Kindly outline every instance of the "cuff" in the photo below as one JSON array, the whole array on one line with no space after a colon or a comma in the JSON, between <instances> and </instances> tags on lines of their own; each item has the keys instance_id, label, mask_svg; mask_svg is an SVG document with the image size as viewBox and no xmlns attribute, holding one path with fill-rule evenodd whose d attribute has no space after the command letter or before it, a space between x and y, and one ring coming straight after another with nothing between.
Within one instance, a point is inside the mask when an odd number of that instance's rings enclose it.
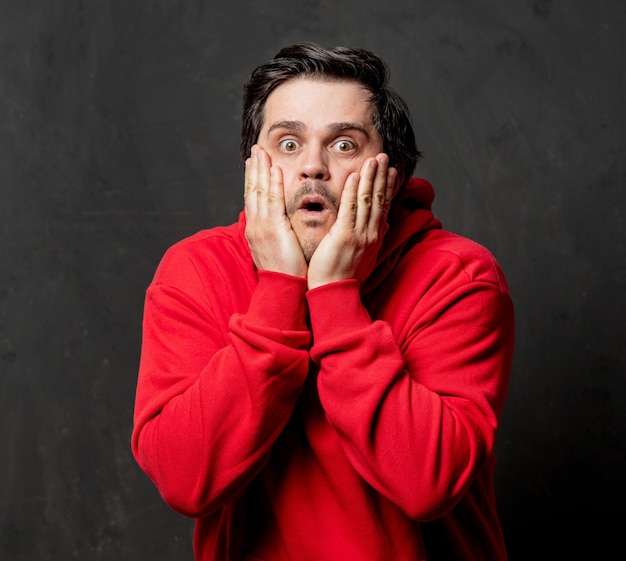
<instances>
[{"instance_id":1,"label":"cuff","mask_svg":"<svg viewBox=\"0 0 626 561\"><path fill-rule=\"evenodd\" d=\"M251 300L247 315L262 324L268 324L277 329L299 331L308 330L306 322L307 310L305 297L307 288L306 278L298 277L270 271L258 271L258 277L259 281Z\"/></svg>"},{"instance_id":2,"label":"cuff","mask_svg":"<svg viewBox=\"0 0 626 561\"><path fill-rule=\"evenodd\" d=\"M308 291L306 295L308 302L311 325L316 343L334 337L371 325L372 321L360 298L360 283L354 278L327 284Z\"/></svg>"}]
</instances>

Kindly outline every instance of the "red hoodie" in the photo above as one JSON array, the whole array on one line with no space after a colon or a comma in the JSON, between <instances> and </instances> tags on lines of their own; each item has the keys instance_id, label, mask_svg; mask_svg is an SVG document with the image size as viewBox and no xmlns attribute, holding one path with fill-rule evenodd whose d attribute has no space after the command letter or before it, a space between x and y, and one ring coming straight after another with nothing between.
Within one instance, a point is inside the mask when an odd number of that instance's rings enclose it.
<instances>
[{"instance_id":1,"label":"red hoodie","mask_svg":"<svg viewBox=\"0 0 626 561\"><path fill-rule=\"evenodd\" d=\"M489 251L474 242L443 230L430 211L434 193L428 182L413 178L393 202L378 267L364 285L349 279L307 291L306 279L255 269L244 234L244 213L236 224L203 231L174 245L165 254L147 291L132 443L133 455L173 509L196 520L194 546L197 561L331 561L506 560L506 551L496 511L493 481L494 443L508 383L514 344L514 311L504 275Z\"/></svg>"}]
</instances>

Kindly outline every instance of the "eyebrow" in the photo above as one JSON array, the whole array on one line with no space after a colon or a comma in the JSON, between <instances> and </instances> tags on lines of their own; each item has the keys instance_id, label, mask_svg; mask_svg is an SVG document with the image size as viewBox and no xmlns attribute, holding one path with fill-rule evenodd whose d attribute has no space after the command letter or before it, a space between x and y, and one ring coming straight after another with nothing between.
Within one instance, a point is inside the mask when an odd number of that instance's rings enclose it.
<instances>
[{"instance_id":1,"label":"eyebrow","mask_svg":"<svg viewBox=\"0 0 626 561\"><path fill-rule=\"evenodd\" d=\"M337 123L333 123L328 127L333 132L338 133L349 130L353 130L359 132L365 136L369 136L369 133L361 124L353 122L339 122ZM284 129L296 131L302 131L306 128L303 122L297 121L284 120L272 124L268 129L267 136L274 130L279 129Z\"/></svg>"},{"instance_id":2,"label":"eyebrow","mask_svg":"<svg viewBox=\"0 0 626 561\"><path fill-rule=\"evenodd\" d=\"M369 137L369 133L364 126L358 123L352 122L340 122L338 123L333 123L330 128L335 132L340 132L348 130L354 130L363 134Z\"/></svg>"},{"instance_id":3,"label":"eyebrow","mask_svg":"<svg viewBox=\"0 0 626 561\"><path fill-rule=\"evenodd\" d=\"M283 121L279 121L271 125L268 129L268 136L273 130L280 129L285 129L299 131L304 130L305 126L301 121L293 121L285 120Z\"/></svg>"}]
</instances>

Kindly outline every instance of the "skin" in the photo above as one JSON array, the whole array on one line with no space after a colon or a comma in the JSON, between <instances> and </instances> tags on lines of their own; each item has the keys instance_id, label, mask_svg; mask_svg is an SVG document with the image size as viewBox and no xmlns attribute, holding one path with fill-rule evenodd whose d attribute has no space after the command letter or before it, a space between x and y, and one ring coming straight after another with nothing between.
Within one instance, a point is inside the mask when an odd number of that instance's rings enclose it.
<instances>
[{"instance_id":1,"label":"skin","mask_svg":"<svg viewBox=\"0 0 626 561\"><path fill-rule=\"evenodd\" d=\"M388 167L388 156L382 152L382 140L373 125L367 93L358 83L346 81L330 81L296 78L282 84L269 95L265 106L263 127L246 163L244 200L246 219L246 235L256 267L260 270L274 271L307 278L309 289L345 279L365 279L371 272L388 226L386 220L397 177L396 169Z\"/></svg>"}]
</instances>

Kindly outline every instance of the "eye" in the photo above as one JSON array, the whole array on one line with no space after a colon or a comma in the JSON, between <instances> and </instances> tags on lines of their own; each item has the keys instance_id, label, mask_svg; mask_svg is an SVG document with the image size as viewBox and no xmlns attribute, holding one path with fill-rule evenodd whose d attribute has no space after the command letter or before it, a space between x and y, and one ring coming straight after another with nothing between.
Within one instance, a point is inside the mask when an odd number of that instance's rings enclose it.
<instances>
[{"instance_id":1,"label":"eye","mask_svg":"<svg viewBox=\"0 0 626 561\"><path fill-rule=\"evenodd\" d=\"M355 149L356 147L354 143L350 141L346 140L340 140L334 144L335 149L339 151L340 152L349 152Z\"/></svg>"},{"instance_id":2,"label":"eye","mask_svg":"<svg viewBox=\"0 0 626 561\"><path fill-rule=\"evenodd\" d=\"M280 143L280 147L283 151L288 152L293 152L297 150L300 146L298 142L292 139L286 139L288 140L284 140Z\"/></svg>"}]
</instances>

